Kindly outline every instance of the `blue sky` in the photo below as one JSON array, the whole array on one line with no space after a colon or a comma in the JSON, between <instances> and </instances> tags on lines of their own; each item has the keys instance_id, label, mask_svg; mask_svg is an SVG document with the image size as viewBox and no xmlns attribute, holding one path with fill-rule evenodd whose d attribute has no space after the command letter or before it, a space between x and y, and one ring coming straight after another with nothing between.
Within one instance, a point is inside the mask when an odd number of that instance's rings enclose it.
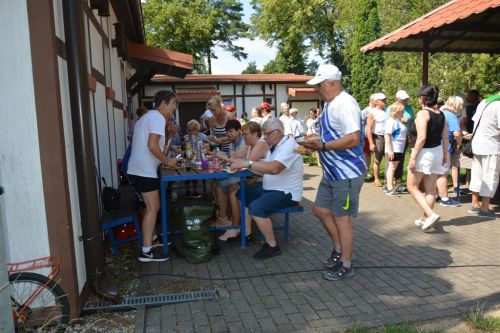
<instances>
[{"instance_id":1,"label":"blue sky","mask_svg":"<svg viewBox=\"0 0 500 333\"><path fill-rule=\"evenodd\" d=\"M212 59L212 74L240 74L247 66L250 61L256 61L258 69L262 69L263 65L275 58L277 51L275 47L269 48L264 41L259 39L252 40L246 39L242 39L235 43L243 47L248 56L246 60L239 61L233 58L231 54L219 48L215 48L215 53L218 59ZM253 11L248 0L242 0L244 7L244 21L249 23L251 15Z\"/></svg>"}]
</instances>

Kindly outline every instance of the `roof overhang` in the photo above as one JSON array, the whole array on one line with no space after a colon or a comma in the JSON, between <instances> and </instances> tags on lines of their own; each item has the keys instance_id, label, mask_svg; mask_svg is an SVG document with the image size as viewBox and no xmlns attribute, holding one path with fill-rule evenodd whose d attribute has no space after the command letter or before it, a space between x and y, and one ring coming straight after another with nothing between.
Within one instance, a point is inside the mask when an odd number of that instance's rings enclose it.
<instances>
[{"instance_id":1,"label":"roof overhang","mask_svg":"<svg viewBox=\"0 0 500 333\"><path fill-rule=\"evenodd\" d=\"M183 87L179 87L175 89L178 98L182 101L205 100L210 99L211 97L220 95L220 92L216 88L212 87L199 87L193 88Z\"/></svg>"},{"instance_id":2,"label":"roof overhang","mask_svg":"<svg viewBox=\"0 0 500 333\"><path fill-rule=\"evenodd\" d=\"M288 95L294 97L319 97L319 93L317 91L316 92L314 87L288 87L287 92Z\"/></svg>"},{"instance_id":3,"label":"roof overhang","mask_svg":"<svg viewBox=\"0 0 500 333\"><path fill-rule=\"evenodd\" d=\"M128 42L128 62L136 69L136 73L127 81L127 86L133 96L137 91L138 87L142 84L148 81L156 74L163 74L179 78L184 78L193 68L193 59L192 55L164 49L149 46L132 42Z\"/></svg>"},{"instance_id":4,"label":"roof overhang","mask_svg":"<svg viewBox=\"0 0 500 333\"><path fill-rule=\"evenodd\" d=\"M365 53L376 51L416 51L464 53L483 53L496 54L500 53L500 0L452 0L419 18L380 38L362 47L361 51Z\"/></svg>"}]
</instances>

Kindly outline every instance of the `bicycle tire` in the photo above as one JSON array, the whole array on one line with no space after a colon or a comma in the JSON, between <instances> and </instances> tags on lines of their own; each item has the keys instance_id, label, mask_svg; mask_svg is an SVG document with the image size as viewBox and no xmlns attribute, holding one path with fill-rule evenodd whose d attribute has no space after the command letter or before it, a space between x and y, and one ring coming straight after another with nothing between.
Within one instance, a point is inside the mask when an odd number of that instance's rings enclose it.
<instances>
[{"instance_id":1,"label":"bicycle tire","mask_svg":"<svg viewBox=\"0 0 500 333\"><path fill-rule=\"evenodd\" d=\"M69 321L70 309L69 302L67 296L61 287L54 281L43 275L30 272L12 273L9 277L11 300L16 331L21 332L29 332L40 327L44 330L57 332L65 330ZM19 313L19 306L25 304L27 299L31 296L36 289L46 285L37 297L33 301L32 306L28 307L23 313Z\"/></svg>"}]
</instances>

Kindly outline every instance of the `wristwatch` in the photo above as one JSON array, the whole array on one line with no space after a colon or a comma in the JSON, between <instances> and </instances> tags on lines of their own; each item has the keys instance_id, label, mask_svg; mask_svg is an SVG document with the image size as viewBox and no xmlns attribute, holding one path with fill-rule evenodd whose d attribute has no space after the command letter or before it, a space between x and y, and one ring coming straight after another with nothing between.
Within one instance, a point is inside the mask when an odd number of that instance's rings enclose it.
<instances>
[{"instance_id":1,"label":"wristwatch","mask_svg":"<svg viewBox=\"0 0 500 333\"><path fill-rule=\"evenodd\" d=\"M254 161L250 160L248 162L248 169L251 169L254 163Z\"/></svg>"}]
</instances>

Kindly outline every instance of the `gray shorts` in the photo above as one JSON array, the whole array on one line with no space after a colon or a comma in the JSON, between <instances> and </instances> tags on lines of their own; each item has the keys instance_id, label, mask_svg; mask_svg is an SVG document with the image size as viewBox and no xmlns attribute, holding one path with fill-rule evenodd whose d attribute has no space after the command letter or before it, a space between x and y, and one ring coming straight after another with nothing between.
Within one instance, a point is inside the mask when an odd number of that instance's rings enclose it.
<instances>
[{"instance_id":1,"label":"gray shorts","mask_svg":"<svg viewBox=\"0 0 500 333\"><path fill-rule=\"evenodd\" d=\"M315 201L315 205L321 208L330 209L333 213L334 216L349 216L356 217L358 212L359 204L359 194L364 181L364 175L355 178L343 180L330 181L323 178L320 183Z\"/></svg>"}]
</instances>

